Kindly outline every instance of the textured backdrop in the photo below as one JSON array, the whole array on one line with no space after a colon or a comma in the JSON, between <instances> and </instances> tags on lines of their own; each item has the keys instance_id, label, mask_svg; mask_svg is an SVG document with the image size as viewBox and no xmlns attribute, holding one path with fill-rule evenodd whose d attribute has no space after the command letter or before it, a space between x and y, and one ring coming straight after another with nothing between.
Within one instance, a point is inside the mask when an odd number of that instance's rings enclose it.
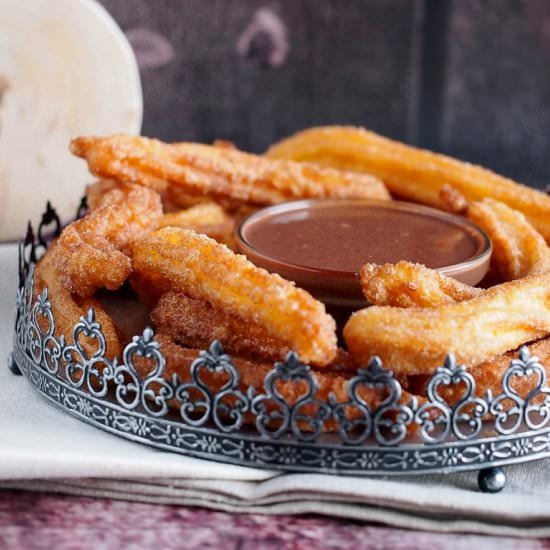
<instances>
[{"instance_id":1,"label":"textured backdrop","mask_svg":"<svg viewBox=\"0 0 550 550\"><path fill-rule=\"evenodd\" d=\"M386 135L477 162L532 185L543 186L550 182L550 28L550 3L546 0L345 0L282 0L278 1L228 0L101 0L130 38L140 64L145 100L144 133L169 140L189 139L209 142L217 137L231 139L244 149L261 152L272 142L302 128L313 125L339 123L361 124Z\"/></svg>"}]
</instances>

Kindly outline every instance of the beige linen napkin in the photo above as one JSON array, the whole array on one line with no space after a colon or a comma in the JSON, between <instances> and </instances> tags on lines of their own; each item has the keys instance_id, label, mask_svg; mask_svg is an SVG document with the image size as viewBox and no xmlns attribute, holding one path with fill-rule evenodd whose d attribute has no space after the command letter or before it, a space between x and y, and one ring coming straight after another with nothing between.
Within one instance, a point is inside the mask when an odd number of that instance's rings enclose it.
<instances>
[{"instance_id":1,"label":"beige linen napkin","mask_svg":"<svg viewBox=\"0 0 550 550\"><path fill-rule=\"evenodd\" d=\"M0 338L0 487L47 491L149 502L195 505L236 512L285 513L318 513L331 516L373 521L413 528L530 536L550 535L550 460L507 468L508 482L504 492L492 495L477 491L476 472L414 477L361 478L311 474L286 474L195 459L146 447L103 432L67 415L47 402L35 392L23 377L16 377L7 370L5 359L11 350L16 286L16 246L0 244L0 321L2 325Z\"/></svg>"}]
</instances>

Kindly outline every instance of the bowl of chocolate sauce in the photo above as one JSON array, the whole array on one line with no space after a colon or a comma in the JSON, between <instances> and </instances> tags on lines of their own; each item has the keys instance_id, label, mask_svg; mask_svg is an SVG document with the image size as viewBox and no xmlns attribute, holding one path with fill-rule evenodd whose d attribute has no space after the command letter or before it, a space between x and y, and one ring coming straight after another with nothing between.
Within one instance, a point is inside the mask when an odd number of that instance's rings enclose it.
<instances>
[{"instance_id":1,"label":"bowl of chocolate sauce","mask_svg":"<svg viewBox=\"0 0 550 550\"><path fill-rule=\"evenodd\" d=\"M320 199L293 201L265 208L244 218L237 227L235 236L239 250L255 264L294 282L328 305L356 309L366 306L359 279L359 269L367 262L379 264L394 263L403 260L422 264L470 285L474 285L482 280L488 269L492 246L489 237L478 227L465 218L420 205L397 201Z\"/></svg>"}]
</instances>

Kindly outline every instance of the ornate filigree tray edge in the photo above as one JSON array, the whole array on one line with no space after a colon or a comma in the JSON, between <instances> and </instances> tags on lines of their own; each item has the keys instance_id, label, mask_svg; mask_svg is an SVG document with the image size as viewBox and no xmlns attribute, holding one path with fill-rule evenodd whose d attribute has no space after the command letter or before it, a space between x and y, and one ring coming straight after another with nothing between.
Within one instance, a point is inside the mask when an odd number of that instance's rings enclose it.
<instances>
[{"instance_id":1,"label":"ornate filigree tray edge","mask_svg":"<svg viewBox=\"0 0 550 550\"><path fill-rule=\"evenodd\" d=\"M479 483L481 490L496 491L504 487L505 477L499 466L550 457L550 390L546 384L546 369L523 348L503 376L503 393L498 395L475 396L475 379L450 356L428 383L428 403L400 403L401 387L391 372L384 369L376 357L349 382L349 403L337 403L332 395L325 403L315 397L318 386L312 371L291 353L285 362L276 363L265 379L263 395L250 387L246 393L239 388L239 374L217 341L193 362L190 383L168 382L161 377L165 363L151 328L132 339L120 360L109 361L105 356L105 340L92 310L74 327L72 344L54 336L55 322L46 290L34 298L33 275L38 249L47 247L46 228L54 223L56 234L60 229L59 219L49 204L35 237L30 224L25 240L20 242L19 255L20 286L18 292L16 327L10 366L15 374L24 374L34 388L50 401L72 415L106 431L143 444L196 457L253 467L358 476L377 475L403 475L480 469ZM304 382L308 391L292 404L284 403L274 384L277 379ZM227 373L229 381L216 396L212 394L200 378L201 369ZM360 385L388 389L388 397L372 411L356 390ZM464 383L467 391L452 407L437 392L438 385ZM514 389L511 378L532 375L538 382L524 399ZM133 355L155 359L156 367L142 380L132 364ZM79 333L97 339L99 346L93 357L87 357L77 345ZM169 401L179 398L180 417L177 421L169 417ZM206 412L198 419L187 413L197 410L192 395L202 392L200 407ZM421 438L411 442L407 438L408 427L417 424ZM332 435L323 435L324 422L330 419L337 425ZM253 414L255 425L252 430L244 426L244 412ZM316 418L307 418L301 411L305 405L316 408ZM485 435L486 416L493 413L492 433ZM360 414L355 420L347 418L346 411L355 406ZM265 406L270 401L280 408L275 418ZM268 426L273 417L280 423L275 429ZM431 407L437 411L436 424L429 413ZM48 322L38 323L37 315Z\"/></svg>"}]
</instances>

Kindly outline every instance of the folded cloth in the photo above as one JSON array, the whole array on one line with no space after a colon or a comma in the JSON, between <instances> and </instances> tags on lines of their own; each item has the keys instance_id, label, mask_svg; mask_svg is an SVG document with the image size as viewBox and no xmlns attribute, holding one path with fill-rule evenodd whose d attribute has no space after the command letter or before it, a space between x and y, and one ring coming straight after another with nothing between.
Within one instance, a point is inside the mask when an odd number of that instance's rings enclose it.
<instances>
[{"instance_id":1,"label":"folded cloth","mask_svg":"<svg viewBox=\"0 0 550 550\"><path fill-rule=\"evenodd\" d=\"M284 473L241 467L191 458L150 448L101 431L70 416L47 402L21 377L13 375L6 366L0 366L0 487L65 493L140 501L201 506L234 512L289 513L317 513L337 517L380 522L403 527L449 531L464 531L505 535L550 536L550 460L507 467L507 485L500 494L482 494L477 489L476 472L439 475L358 478L316 474ZM12 347L14 311L17 280L16 266L17 253L15 245L0 245L0 269L3 274L0 284L0 357L4 363Z\"/></svg>"}]
</instances>

